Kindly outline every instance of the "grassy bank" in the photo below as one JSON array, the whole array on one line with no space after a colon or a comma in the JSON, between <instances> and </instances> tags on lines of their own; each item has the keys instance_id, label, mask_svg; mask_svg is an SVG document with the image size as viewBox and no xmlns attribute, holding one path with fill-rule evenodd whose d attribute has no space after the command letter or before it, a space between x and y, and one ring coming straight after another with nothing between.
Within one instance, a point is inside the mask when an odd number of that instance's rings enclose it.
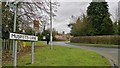
<instances>
[{"instance_id":1,"label":"grassy bank","mask_svg":"<svg viewBox=\"0 0 120 68\"><path fill-rule=\"evenodd\" d=\"M100 55L94 52L88 51L83 49L75 48L60 46L54 46L54 49L50 50L50 46L48 45L44 46L46 47L35 49L35 60L34 64L30 64L31 60L31 54L29 53L25 55L24 55L20 58L18 59L17 64L19 66L109 66L111 65L107 59ZM10 66L13 65L11 64L13 63L9 63L5 65Z\"/></svg>"},{"instance_id":2,"label":"grassy bank","mask_svg":"<svg viewBox=\"0 0 120 68\"><path fill-rule=\"evenodd\" d=\"M72 44L80 46L88 46L101 47L118 47L119 45L107 44L94 44L82 43L69 43Z\"/></svg>"},{"instance_id":3,"label":"grassy bank","mask_svg":"<svg viewBox=\"0 0 120 68\"><path fill-rule=\"evenodd\" d=\"M42 42L44 41L39 41L34 43L38 46L42 46L46 45ZM31 42L26 42L27 47L28 46L31 46Z\"/></svg>"}]
</instances>

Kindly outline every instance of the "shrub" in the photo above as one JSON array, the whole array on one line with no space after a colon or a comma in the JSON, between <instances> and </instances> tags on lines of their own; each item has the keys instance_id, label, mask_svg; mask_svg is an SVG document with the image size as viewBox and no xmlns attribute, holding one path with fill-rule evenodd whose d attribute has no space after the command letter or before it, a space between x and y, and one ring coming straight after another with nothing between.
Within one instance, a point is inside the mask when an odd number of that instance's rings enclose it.
<instances>
[{"instance_id":1,"label":"shrub","mask_svg":"<svg viewBox=\"0 0 120 68\"><path fill-rule=\"evenodd\" d=\"M120 43L120 36L116 35L117 36L112 35L114 36L110 35L108 36L83 36L75 37L71 38L70 42L75 43L85 43L98 44L114 44L119 45Z\"/></svg>"}]
</instances>

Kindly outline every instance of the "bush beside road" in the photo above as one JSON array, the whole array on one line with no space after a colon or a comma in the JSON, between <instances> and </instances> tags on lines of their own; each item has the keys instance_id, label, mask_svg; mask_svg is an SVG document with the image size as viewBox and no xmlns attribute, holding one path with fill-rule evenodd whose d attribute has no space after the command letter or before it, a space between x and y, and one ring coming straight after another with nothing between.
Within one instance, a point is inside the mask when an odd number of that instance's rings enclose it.
<instances>
[{"instance_id":1,"label":"bush beside road","mask_svg":"<svg viewBox=\"0 0 120 68\"><path fill-rule=\"evenodd\" d=\"M82 43L95 44L110 44L119 45L120 44L119 40L120 42L120 36L118 35L114 36L111 35L107 36L83 36L75 37L71 38L70 42L73 43Z\"/></svg>"}]
</instances>

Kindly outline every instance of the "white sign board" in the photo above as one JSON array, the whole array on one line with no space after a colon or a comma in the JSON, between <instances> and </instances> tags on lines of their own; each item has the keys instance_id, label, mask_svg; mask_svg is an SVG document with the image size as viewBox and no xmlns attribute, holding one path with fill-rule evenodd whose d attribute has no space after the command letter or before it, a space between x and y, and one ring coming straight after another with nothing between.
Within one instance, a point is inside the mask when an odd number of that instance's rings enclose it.
<instances>
[{"instance_id":1,"label":"white sign board","mask_svg":"<svg viewBox=\"0 0 120 68\"><path fill-rule=\"evenodd\" d=\"M9 37L10 39L23 40L36 41L38 41L38 37L36 36L27 35L14 33L10 33Z\"/></svg>"}]
</instances>

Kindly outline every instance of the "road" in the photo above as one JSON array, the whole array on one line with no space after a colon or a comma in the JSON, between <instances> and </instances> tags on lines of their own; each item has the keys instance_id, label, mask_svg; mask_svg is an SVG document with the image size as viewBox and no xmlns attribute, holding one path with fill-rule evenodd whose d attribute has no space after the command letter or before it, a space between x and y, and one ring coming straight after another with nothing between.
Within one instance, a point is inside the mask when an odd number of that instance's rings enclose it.
<instances>
[{"instance_id":1,"label":"road","mask_svg":"<svg viewBox=\"0 0 120 68\"><path fill-rule=\"evenodd\" d=\"M2 46L0 46L0 68L2 67ZM0 45L2 45L2 39L0 39Z\"/></svg>"},{"instance_id":2,"label":"road","mask_svg":"<svg viewBox=\"0 0 120 68\"><path fill-rule=\"evenodd\" d=\"M68 44L68 42L53 42L53 45L68 46L78 48L86 49L92 51L96 52L107 58L111 63L118 66L118 49L120 53L120 49L116 48L105 48L97 47L83 46L79 46L71 44Z\"/></svg>"}]
</instances>

